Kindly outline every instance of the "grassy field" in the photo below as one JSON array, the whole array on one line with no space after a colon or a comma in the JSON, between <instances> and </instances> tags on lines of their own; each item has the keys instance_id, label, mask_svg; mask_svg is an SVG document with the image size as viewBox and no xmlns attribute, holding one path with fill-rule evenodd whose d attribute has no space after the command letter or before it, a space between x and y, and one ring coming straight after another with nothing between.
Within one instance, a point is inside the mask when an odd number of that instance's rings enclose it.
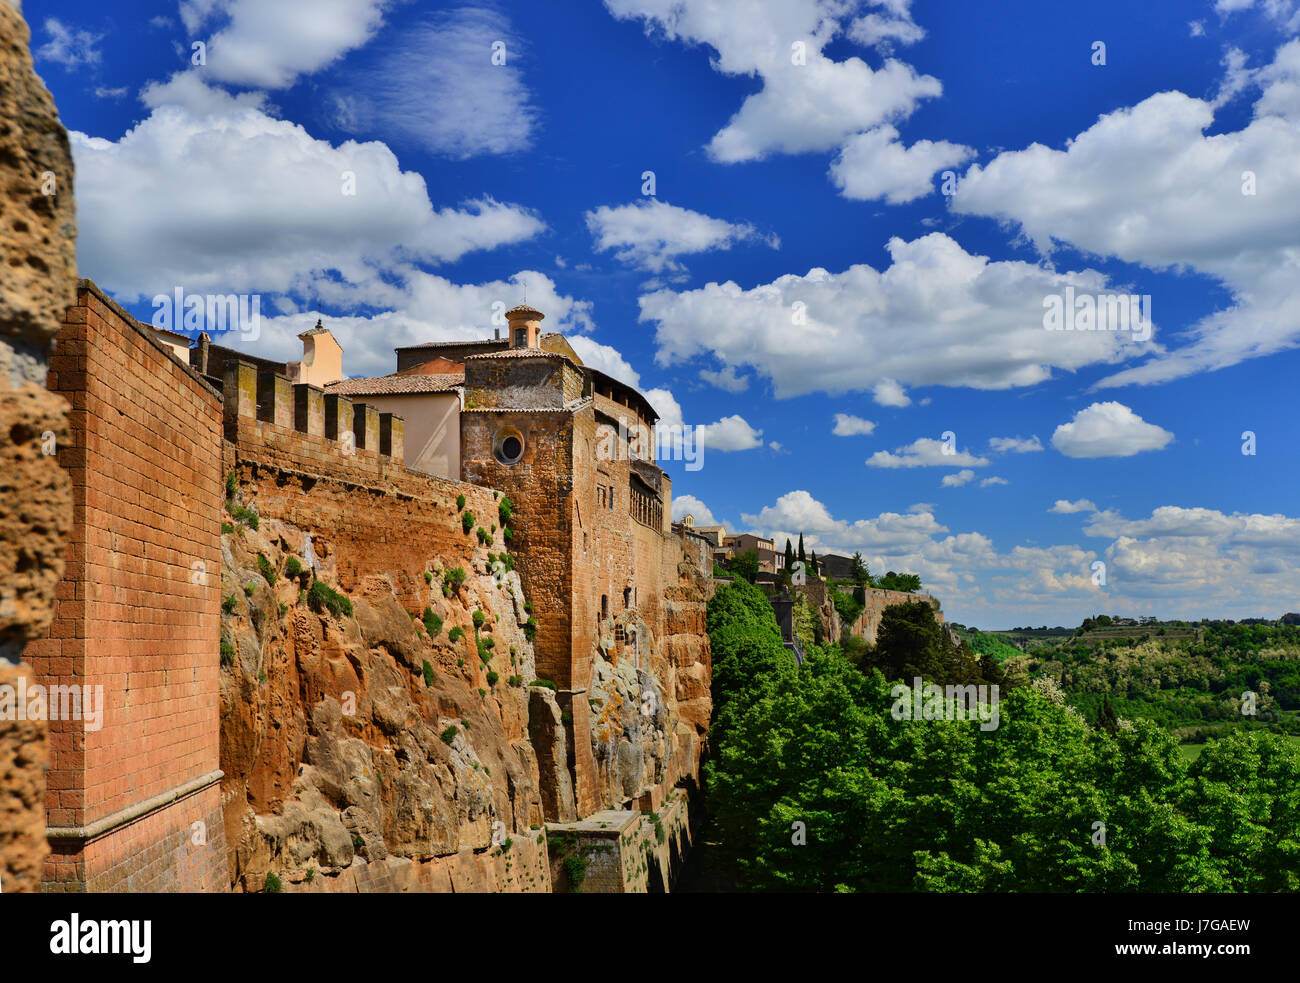
<instances>
[{"instance_id":1,"label":"grassy field","mask_svg":"<svg viewBox=\"0 0 1300 983\"><path fill-rule=\"evenodd\" d=\"M1189 764L1198 759L1207 744L1184 744L1179 747L1180 754ZM1300 737L1294 736L1288 736L1287 740L1291 741L1300 750Z\"/></svg>"}]
</instances>

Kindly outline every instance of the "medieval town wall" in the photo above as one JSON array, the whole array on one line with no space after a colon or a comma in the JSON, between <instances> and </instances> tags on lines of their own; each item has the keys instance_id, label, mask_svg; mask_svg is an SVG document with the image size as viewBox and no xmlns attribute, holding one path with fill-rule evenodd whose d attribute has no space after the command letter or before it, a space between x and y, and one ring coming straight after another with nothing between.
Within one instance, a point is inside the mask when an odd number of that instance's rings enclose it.
<instances>
[{"instance_id":1,"label":"medieval town wall","mask_svg":"<svg viewBox=\"0 0 1300 983\"><path fill-rule=\"evenodd\" d=\"M58 449L58 461L72 481L75 522L49 631L28 645L25 655L42 685L75 688L81 697L80 711L70 700L49 723L51 753L46 804L52 852L45 869L46 890L219 890L224 884L225 859L219 803L217 636L220 616L221 399L215 391L88 281L80 281L76 304L66 310L47 384L69 402L69 440Z\"/></svg>"}]
</instances>

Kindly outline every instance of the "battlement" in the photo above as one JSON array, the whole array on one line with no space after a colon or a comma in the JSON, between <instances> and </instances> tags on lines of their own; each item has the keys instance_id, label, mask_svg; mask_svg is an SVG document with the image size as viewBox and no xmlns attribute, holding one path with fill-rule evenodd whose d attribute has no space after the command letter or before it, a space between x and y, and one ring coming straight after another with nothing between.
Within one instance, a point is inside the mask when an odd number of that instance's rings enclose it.
<instances>
[{"instance_id":1,"label":"battlement","mask_svg":"<svg viewBox=\"0 0 1300 983\"><path fill-rule=\"evenodd\" d=\"M223 384L223 421L227 439L236 440L242 423L257 422L338 443L341 456L374 455L391 459L400 465L404 458L405 423L402 417L380 411L372 405L354 401L346 396L326 393L321 387L306 383L294 383L286 376L263 369L253 362L232 359L226 363Z\"/></svg>"}]
</instances>

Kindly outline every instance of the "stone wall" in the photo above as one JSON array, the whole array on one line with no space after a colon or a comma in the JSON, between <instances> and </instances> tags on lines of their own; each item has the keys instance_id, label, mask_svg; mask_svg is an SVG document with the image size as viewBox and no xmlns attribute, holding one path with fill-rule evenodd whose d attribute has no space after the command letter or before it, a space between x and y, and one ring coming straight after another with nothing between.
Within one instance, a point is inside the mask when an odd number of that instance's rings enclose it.
<instances>
[{"instance_id":1,"label":"stone wall","mask_svg":"<svg viewBox=\"0 0 1300 983\"><path fill-rule=\"evenodd\" d=\"M919 594L868 588L865 593L866 604L862 613L850 628L851 633L861 637L874 646L877 640L877 634L884 611L887 607L921 601L930 603L935 613L935 619L941 626L944 622L938 600L927 594Z\"/></svg>"},{"instance_id":2,"label":"stone wall","mask_svg":"<svg viewBox=\"0 0 1300 983\"><path fill-rule=\"evenodd\" d=\"M666 893L672 891L693 838L688 798L684 790L674 789L652 810L601 810L576 822L547 824L551 884L555 891L562 893ZM569 871L573 859L578 859L582 876L581 885L575 885Z\"/></svg>"},{"instance_id":3,"label":"stone wall","mask_svg":"<svg viewBox=\"0 0 1300 983\"><path fill-rule=\"evenodd\" d=\"M15 702L4 710L4 696L36 682L29 667L17 663L28 641L44 634L52 617L54 592L63 572L64 546L73 519L70 483L52 454L66 439L66 401L44 389L49 353L64 308L73 301L76 283L73 163L65 130L59 121L53 99L33 70L28 27L14 5L0 2L0 203L0 226L4 228L5 261L0 267L0 891L39 891L44 856L46 733L44 721L17 719Z\"/></svg>"},{"instance_id":4,"label":"stone wall","mask_svg":"<svg viewBox=\"0 0 1300 983\"><path fill-rule=\"evenodd\" d=\"M75 687L77 695L49 725L51 754L46 801L52 854L44 872L47 890L207 890L223 888L226 862L218 806L218 667L221 465L221 401L215 391L89 281L80 281L75 305L66 310L47 384L70 403L69 440L58 448L58 460L72 480L75 522L50 630L25 649L38 681L48 687Z\"/></svg>"}]
</instances>

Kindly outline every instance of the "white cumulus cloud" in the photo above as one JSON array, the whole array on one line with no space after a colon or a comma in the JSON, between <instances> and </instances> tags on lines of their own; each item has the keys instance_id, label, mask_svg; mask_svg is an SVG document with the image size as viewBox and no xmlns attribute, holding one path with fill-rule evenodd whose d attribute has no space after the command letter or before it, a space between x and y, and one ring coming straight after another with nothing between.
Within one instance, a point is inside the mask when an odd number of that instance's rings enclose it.
<instances>
[{"instance_id":1,"label":"white cumulus cloud","mask_svg":"<svg viewBox=\"0 0 1300 983\"><path fill-rule=\"evenodd\" d=\"M680 272L683 268L676 257L732 247L735 243L764 239L754 227L746 223L734 223L670 204L655 198L617 206L601 206L585 214L586 223L594 239L594 249L599 252L613 250L620 261L654 273ZM776 245L776 240L768 239L769 245Z\"/></svg>"},{"instance_id":2,"label":"white cumulus cloud","mask_svg":"<svg viewBox=\"0 0 1300 983\"><path fill-rule=\"evenodd\" d=\"M1142 452L1162 449L1173 439L1174 434L1156 425L1148 423L1126 406L1116 401L1094 403L1077 413L1071 421L1058 426L1051 440L1052 446L1063 454L1072 458L1128 457Z\"/></svg>"}]
</instances>

